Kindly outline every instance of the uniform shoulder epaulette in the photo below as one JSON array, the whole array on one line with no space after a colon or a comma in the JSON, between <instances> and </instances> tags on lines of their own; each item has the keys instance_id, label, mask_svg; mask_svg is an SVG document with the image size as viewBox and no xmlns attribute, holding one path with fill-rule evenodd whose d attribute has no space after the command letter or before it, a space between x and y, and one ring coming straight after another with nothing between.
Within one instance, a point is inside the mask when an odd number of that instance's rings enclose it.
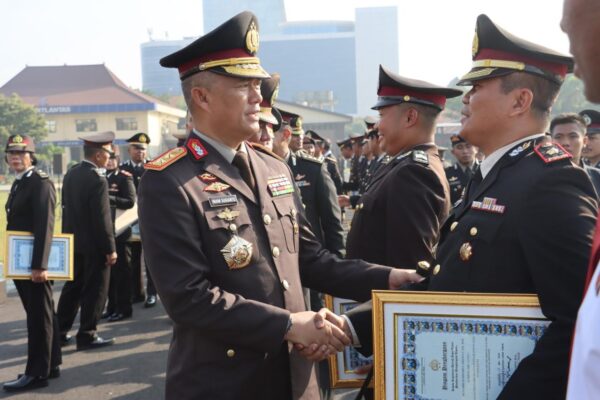
<instances>
[{"instance_id":1,"label":"uniform shoulder epaulette","mask_svg":"<svg viewBox=\"0 0 600 400\"><path fill-rule=\"evenodd\" d=\"M571 158L573 156L568 152L561 146L555 143L551 143L544 145L537 145L534 149L534 151L546 164L555 162L560 160L567 159Z\"/></svg>"},{"instance_id":2,"label":"uniform shoulder epaulette","mask_svg":"<svg viewBox=\"0 0 600 400\"><path fill-rule=\"evenodd\" d=\"M425 151L421 150L413 150L412 153L412 157L413 161L417 162L422 164L429 165L429 159L428 155Z\"/></svg>"},{"instance_id":3,"label":"uniform shoulder epaulette","mask_svg":"<svg viewBox=\"0 0 600 400\"><path fill-rule=\"evenodd\" d=\"M273 151L262 145L257 143L253 143L247 142L248 145L254 149L261 152L269 155L283 162L285 162L285 160L280 157L275 153Z\"/></svg>"},{"instance_id":4,"label":"uniform shoulder epaulette","mask_svg":"<svg viewBox=\"0 0 600 400\"><path fill-rule=\"evenodd\" d=\"M174 163L183 157L187 154L187 149L184 147L176 147L165 152L154 159L144 164L144 168L152 170L161 171Z\"/></svg>"},{"instance_id":5,"label":"uniform shoulder epaulette","mask_svg":"<svg viewBox=\"0 0 600 400\"><path fill-rule=\"evenodd\" d=\"M331 156L327 156L325 159L330 161L334 163L337 163L337 159L335 157Z\"/></svg>"},{"instance_id":6,"label":"uniform shoulder epaulette","mask_svg":"<svg viewBox=\"0 0 600 400\"><path fill-rule=\"evenodd\" d=\"M296 155L297 158L309 161L316 163L320 165L323 163L322 161L312 156L306 152L304 151L298 151L297 150Z\"/></svg>"},{"instance_id":7,"label":"uniform shoulder epaulette","mask_svg":"<svg viewBox=\"0 0 600 400\"><path fill-rule=\"evenodd\" d=\"M122 175L129 177L133 177L133 174L126 170L119 170Z\"/></svg>"},{"instance_id":8,"label":"uniform shoulder epaulette","mask_svg":"<svg viewBox=\"0 0 600 400\"><path fill-rule=\"evenodd\" d=\"M44 179L48 179L49 177L49 175L45 172L41 170L37 169L35 169L35 171L40 178Z\"/></svg>"}]
</instances>

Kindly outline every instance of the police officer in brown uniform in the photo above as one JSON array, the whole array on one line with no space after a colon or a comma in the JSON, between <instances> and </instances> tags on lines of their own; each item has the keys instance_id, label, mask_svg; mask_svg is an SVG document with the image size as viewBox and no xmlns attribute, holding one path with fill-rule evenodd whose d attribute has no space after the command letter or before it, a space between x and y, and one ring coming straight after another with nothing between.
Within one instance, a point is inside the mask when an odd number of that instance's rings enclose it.
<instances>
[{"instance_id":1,"label":"police officer in brown uniform","mask_svg":"<svg viewBox=\"0 0 600 400\"><path fill-rule=\"evenodd\" d=\"M440 228L447 218L450 207L450 193L443 166L434 143L435 122L447 99L462 94L459 90L440 87L421 81L402 77L380 66L379 77L378 101L373 108L380 112L379 132L384 149L391 157L391 161L381 167L373 177L358 202L347 240L347 258L358 258L384 265L413 265L422 260L433 261L433 252L438 240Z\"/></svg>"},{"instance_id":2,"label":"police officer in brown uniform","mask_svg":"<svg viewBox=\"0 0 600 400\"><path fill-rule=\"evenodd\" d=\"M244 142L259 130L260 79L268 77L255 55L259 45L257 20L251 12L243 12L181 50L162 59L161 66L178 68L186 101L193 117L194 129L184 146L171 150L146 165L147 170L139 187L140 222L147 262L166 310L175 324L167 368L166 399L318 399L313 363L300 357L289 343L295 342L334 346L344 338L331 336L337 331L327 324L322 332L315 329L314 313L305 311L301 284L344 297L367 299L372 288L393 286L416 278L414 273L367 264L361 261L341 260L322 248L310 231L288 167L278 157L258 146Z\"/></svg>"},{"instance_id":3,"label":"police officer in brown uniform","mask_svg":"<svg viewBox=\"0 0 600 400\"><path fill-rule=\"evenodd\" d=\"M566 74L572 66L572 58L516 37L495 25L487 16L481 14L478 18L473 50L473 69L458 82L473 87L463 98L463 113L461 136L484 152L486 158L467 187L463 201L455 207L443 229L435 260L430 266L431 277L426 289L436 291L502 293L536 293L539 299L542 312L551 322L530 355L522 359L504 386L498 399L564 399L566 390L568 361L574 324L581 299L596 218L597 206L594 189L585 171L573 165L567 152L552 144L538 144L548 126L551 106ZM368 343L371 329L362 306L350 318L355 328L362 332L361 344Z\"/></svg>"},{"instance_id":4,"label":"police officer in brown uniform","mask_svg":"<svg viewBox=\"0 0 600 400\"><path fill-rule=\"evenodd\" d=\"M55 315L52 294L52 285L48 278L47 267L54 224L54 217L56 198L54 186L45 172L36 169L35 148L33 139L26 135L10 135L5 150L7 163L17 175L12 185L6 205L7 221L7 230L30 232L34 236L31 264L31 279L14 279L15 285L27 315L27 329L28 341L27 362L25 373L16 380L4 384L4 390L12 392L29 390L49 385L47 378L55 378L60 375L61 353L59 338L58 322Z\"/></svg>"}]
</instances>

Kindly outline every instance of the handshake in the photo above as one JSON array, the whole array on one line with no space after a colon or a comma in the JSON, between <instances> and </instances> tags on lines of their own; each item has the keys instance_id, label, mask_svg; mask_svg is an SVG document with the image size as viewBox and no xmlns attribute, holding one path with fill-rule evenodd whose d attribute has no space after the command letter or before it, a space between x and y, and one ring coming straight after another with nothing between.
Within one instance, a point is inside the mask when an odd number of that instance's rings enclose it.
<instances>
[{"instance_id":1,"label":"handshake","mask_svg":"<svg viewBox=\"0 0 600 400\"><path fill-rule=\"evenodd\" d=\"M285 336L285 340L294 344L294 347L299 351L301 355L312 361L320 361L335 353L343 350L345 346L352 344L352 334L346 319L335 314L328 309L324 308L318 312L308 311L294 313L290 316L292 323L291 327Z\"/></svg>"},{"instance_id":2,"label":"handshake","mask_svg":"<svg viewBox=\"0 0 600 400\"><path fill-rule=\"evenodd\" d=\"M345 346L352 344L352 333L348 321L327 309L322 309L317 313L309 311L294 313L290 316L292 324L284 339L293 344L301 355L312 361L320 361L335 353L343 350ZM389 276L389 289L393 290L398 289L406 284L421 282L424 278L414 270L402 269L392 269Z\"/></svg>"}]
</instances>

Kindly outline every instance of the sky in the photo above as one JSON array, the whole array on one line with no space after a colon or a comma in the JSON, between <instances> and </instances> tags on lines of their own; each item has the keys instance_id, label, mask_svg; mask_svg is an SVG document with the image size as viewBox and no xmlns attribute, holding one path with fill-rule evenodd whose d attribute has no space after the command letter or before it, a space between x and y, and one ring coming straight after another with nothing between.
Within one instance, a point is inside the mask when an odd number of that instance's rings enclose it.
<instances>
[{"instance_id":1,"label":"sky","mask_svg":"<svg viewBox=\"0 0 600 400\"><path fill-rule=\"evenodd\" d=\"M103 63L130 87L141 88L140 44L149 40L149 30L154 39L192 37L203 35L201 0L6 0L0 0L0 13L2 20L0 27L0 87L26 66ZM368 0L285 0L287 17L289 21L312 20L353 20L355 7L394 6L398 8L399 36L399 74L443 85L469 70L471 62L471 46L477 14L485 13L496 23L516 35L565 53L569 52L568 40L559 28L563 0Z\"/></svg>"}]
</instances>

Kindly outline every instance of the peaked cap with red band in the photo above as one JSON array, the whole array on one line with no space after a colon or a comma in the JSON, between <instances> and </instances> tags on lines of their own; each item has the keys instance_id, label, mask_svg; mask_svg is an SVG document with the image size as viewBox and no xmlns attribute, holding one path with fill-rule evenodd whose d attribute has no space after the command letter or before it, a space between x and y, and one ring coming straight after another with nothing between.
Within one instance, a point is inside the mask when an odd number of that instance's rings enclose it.
<instances>
[{"instance_id":1,"label":"peaked cap with red band","mask_svg":"<svg viewBox=\"0 0 600 400\"><path fill-rule=\"evenodd\" d=\"M261 67L259 59L256 55L259 47L258 21L255 15L248 11L244 11L225 22L212 31L201 37L182 49L165 57L160 60L160 65L169 68L178 68L181 81L199 72L209 70L216 73L229 76L245 78L268 78L269 74Z\"/></svg>"},{"instance_id":2,"label":"peaked cap with red band","mask_svg":"<svg viewBox=\"0 0 600 400\"><path fill-rule=\"evenodd\" d=\"M5 152L11 151L20 152L28 152L35 153L35 147L33 137L26 135L15 134L17 135L12 135L8 137L7 143L5 148Z\"/></svg>"},{"instance_id":3,"label":"peaked cap with red band","mask_svg":"<svg viewBox=\"0 0 600 400\"><path fill-rule=\"evenodd\" d=\"M592 134L596 134L600 133L600 112L593 110L584 110L579 113L584 119L587 126L586 134L588 135Z\"/></svg>"},{"instance_id":4,"label":"peaked cap with red band","mask_svg":"<svg viewBox=\"0 0 600 400\"><path fill-rule=\"evenodd\" d=\"M424 81L406 78L394 73L380 65L379 72L378 102L371 108L377 110L392 105L404 103L414 103L432 107L441 110L444 108L447 98L452 98L461 95L462 91L445 87L441 87Z\"/></svg>"},{"instance_id":5,"label":"peaked cap with red band","mask_svg":"<svg viewBox=\"0 0 600 400\"><path fill-rule=\"evenodd\" d=\"M486 15L482 14L477 18L476 29L472 48L473 62L471 71L461 78L457 85L471 85L474 81L507 75L518 71L533 74L550 80L556 83L561 84L566 74L573 71L573 59L566 55L530 42L515 36L494 24Z\"/></svg>"},{"instance_id":6,"label":"peaked cap with red band","mask_svg":"<svg viewBox=\"0 0 600 400\"><path fill-rule=\"evenodd\" d=\"M261 121L275 125L281 124L273 110L273 105L277 97L279 86L280 78L279 74L273 73L270 78L263 79L261 82L261 95L263 99L260 105L260 110L259 117Z\"/></svg>"}]
</instances>

